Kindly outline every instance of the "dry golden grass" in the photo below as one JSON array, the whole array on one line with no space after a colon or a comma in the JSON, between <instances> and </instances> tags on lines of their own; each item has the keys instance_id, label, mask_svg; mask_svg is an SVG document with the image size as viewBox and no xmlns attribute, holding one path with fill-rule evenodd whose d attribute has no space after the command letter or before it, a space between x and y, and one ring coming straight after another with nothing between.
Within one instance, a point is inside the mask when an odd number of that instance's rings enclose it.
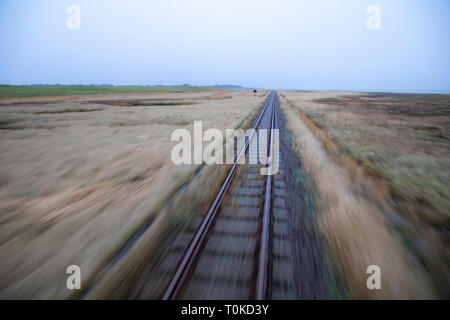
<instances>
[{"instance_id":1,"label":"dry golden grass","mask_svg":"<svg viewBox=\"0 0 450 320\"><path fill-rule=\"evenodd\" d=\"M172 93L106 96L61 97L48 99L41 98L38 103L23 98L9 102L19 104L0 107L0 183L2 187L0 195L0 298L67 298L73 293L66 288L66 267L72 264L81 266L83 279L91 279L134 232L148 220L155 220L144 239L157 239L163 227L164 203L199 169L199 165L175 166L170 159L170 151L175 142L170 142L170 135L174 129L182 127L193 131L193 120L203 120L203 128L217 128L221 130L246 125L265 98L231 91L225 94L231 98L223 98L224 92ZM189 105L119 107L107 103L130 99L146 99L188 101L197 102ZM103 103L90 103L99 100Z\"/></svg>"},{"instance_id":2,"label":"dry golden grass","mask_svg":"<svg viewBox=\"0 0 450 320\"><path fill-rule=\"evenodd\" d=\"M323 121L331 121L341 123L349 132L353 126L358 128L358 114L346 113L335 116L327 106L308 102L315 99L333 96L337 93L327 92L299 93L283 92L283 109L288 120L288 127L295 135L295 145L309 174L313 177L319 192L319 226L328 246L331 256L343 282L351 297L364 299L381 298L434 298L436 291L431 281L431 276L416 255L407 249L390 218L396 212L389 200L389 189L383 179L369 172L350 157L343 153L340 147L329 138L330 134L326 126L323 131L299 110L308 111L323 112ZM366 286L366 267L372 264L380 265L382 274L382 290L369 291Z\"/></svg>"},{"instance_id":3,"label":"dry golden grass","mask_svg":"<svg viewBox=\"0 0 450 320\"><path fill-rule=\"evenodd\" d=\"M347 155L356 162L370 177L370 181L377 181L377 185L372 192L379 195L380 191L394 209L385 215L412 253L420 260L436 287L440 297L450 297L450 278L448 236L450 223L450 95L389 94L367 94L344 92L285 92L286 99L292 102L295 107L305 113L313 123L323 129L322 133L333 140L340 155Z\"/></svg>"}]
</instances>

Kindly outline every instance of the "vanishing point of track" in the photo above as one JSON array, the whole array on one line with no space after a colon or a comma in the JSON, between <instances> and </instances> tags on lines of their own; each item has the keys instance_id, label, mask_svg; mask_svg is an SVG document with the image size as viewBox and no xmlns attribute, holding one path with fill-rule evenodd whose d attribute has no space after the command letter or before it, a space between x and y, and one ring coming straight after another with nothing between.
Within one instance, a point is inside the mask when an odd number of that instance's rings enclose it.
<instances>
[{"instance_id":1,"label":"vanishing point of track","mask_svg":"<svg viewBox=\"0 0 450 320\"><path fill-rule=\"evenodd\" d=\"M280 155L274 152L274 130L269 130L278 128L277 117L279 105L277 93L271 91L262 110L253 127L255 131L246 139L243 149L239 150L233 165L210 208L197 229L173 276L162 299L198 298L198 294L209 290L208 296L214 298L211 287L207 282L220 283L217 279L222 278L222 286L228 281L232 281L227 273L233 272L233 263L239 263L241 270L241 275L235 275L234 279L241 283L239 289L245 292L240 296L258 300L270 298L271 266L273 258L272 237L273 229L271 225L273 220L274 202L279 202L285 192L283 185L276 184L276 176L272 176L272 161ZM268 175L261 175L260 170L262 165L248 164L244 173L236 179L236 173L243 157L252 157L257 150L250 150L250 144L253 138L258 140L258 129L266 129L268 136L267 150L268 162L267 167ZM227 259L228 254L229 259L237 262L228 263L228 270L216 270L212 276L205 267L223 264L223 259ZM225 237L236 244L235 249L216 239ZM239 244L239 239L246 242L245 246ZM277 200L273 193L273 189L279 195ZM235 224L244 225L248 227L240 227ZM244 252L237 252L245 247ZM234 197L227 194L232 192ZM281 222L286 221L281 218Z\"/></svg>"}]
</instances>

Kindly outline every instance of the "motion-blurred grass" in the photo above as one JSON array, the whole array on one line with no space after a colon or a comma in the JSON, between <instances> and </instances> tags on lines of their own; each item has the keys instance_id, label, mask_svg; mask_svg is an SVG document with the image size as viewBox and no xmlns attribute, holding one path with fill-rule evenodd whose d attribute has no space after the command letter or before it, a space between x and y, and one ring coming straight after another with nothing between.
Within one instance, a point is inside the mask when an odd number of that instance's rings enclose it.
<instances>
[{"instance_id":1,"label":"motion-blurred grass","mask_svg":"<svg viewBox=\"0 0 450 320\"><path fill-rule=\"evenodd\" d=\"M144 250L146 254L166 230L162 221L172 224L179 219L180 223L201 204L190 197L184 199L180 208L173 208L174 215L163 219L167 211L161 211L168 199L187 182L198 168L194 165L175 166L171 160L171 133L182 126L192 132L194 120L202 120L205 128L223 129L242 127L247 128L261 107L264 97L256 99L251 92L225 92L218 90L191 94L162 93L155 95L155 101L168 103L176 99L194 99L196 104L120 107L115 105L118 99L106 97L104 103L80 101L83 97L67 102L47 103L3 104L0 110L0 132L1 136L0 175L0 298L41 299L59 299L71 297L74 293L67 289L65 271L68 265L77 264L82 270L82 287L87 286L126 242L149 221L159 222L149 227ZM208 191L213 193L218 177L209 170L207 177L215 183ZM120 272L127 273L135 264L133 258ZM141 260L144 256L139 254L131 257ZM119 98L129 100L125 94ZM188 206L193 211L185 211ZM117 276L115 280L123 280Z\"/></svg>"}]
</instances>

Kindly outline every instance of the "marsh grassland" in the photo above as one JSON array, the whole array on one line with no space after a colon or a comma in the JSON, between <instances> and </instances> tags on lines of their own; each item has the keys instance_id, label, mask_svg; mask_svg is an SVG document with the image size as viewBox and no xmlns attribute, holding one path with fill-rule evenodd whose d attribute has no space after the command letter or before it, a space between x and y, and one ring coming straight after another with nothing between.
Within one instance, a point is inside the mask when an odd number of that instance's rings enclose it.
<instances>
[{"instance_id":1,"label":"marsh grassland","mask_svg":"<svg viewBox=\"0 0 450 320\"><path fill-rule=\"evenodd\" d=\"M288 113L290 128L296 135L296 147L319 189L320 199L318 206L320 210L319 223L331 255L345 285L354 298L416 298L449 297L449 250L448 246L450 201L450 95L387 94L340 92L316 92L282 91L283 109ZM381 266L385 291L368 293L364 286L365 268L372 263Z\"/></svg>"},{"instance_id":2,"label":"marsh grassland","mask_svg":"<svg viewBox=\"0 0 450 320\"><path fill-rule=\"evenodd\" d=\"M169 92L142 92L130 87L88 95L87 88L70 87L71 95L62 95L64 88L46 88L57 91L53 96L33 95L34 88L18 88L16 93L0 94L0 298L42 299L89 298L120 298L140 295L139 279L151 279L145 287L148 297L161 297L171 277L152 273L166 261L173 261L168 270L173 270L177 260L164 260L174 239L195 224L195 217L207 211L230 165L174 165L171 160L172 147L179 142L170 140L174 129L184 128L194 133L194 121L202 121L203 129L248 129L258 115L269 91L262 91L255 95L251 91L202 88L170 88ZM314 238L320 245L321 261L333 275L323 286L335 291L329 297L364 299L422 299L450 297L449 247L450 177L450 96L340 92L279 91L283 123L283 141L297 161L293 172L301 171L305 182L301 188L292 187L289 194L310 199L309 208L314 214ZM82 270L82 291L74 293L66 288L66 267L77 264ZM367 270L371 264L381 268L381 290L367 290ZM302 232L306 248L313 241ZM297 219L302 219L302 209L295 206ZM305 259L305 251L298 254Z\"/></svg>"},{"instance_id":3,"label":"marsh grassland","mask_svg":"<svg viewBox=\"0 0 450 320\"><path fill-rule=\"evenodd\" d=\"M193 120L202 120L204 128L227 129L249 126L264 101L264 94L255 98L251 92L216 90L204 90L200 92L164 92L131 94L127 93L74 96L6 98L0 101L0 298L67 298L73 295L66 287L66 267L73 264L80 266L85 284L95 276L134 233L145 223L157 222L148 232L164 232L168 222L162 218L164 205L199 169L200 165L186 165L176 166L171 162L170 153L175 142L170 141L172 131L177 128L185 128L193 132ZM205 194L213 193L221 175L214 177L215 171L209 171L209 177L202 182L213 185Z\"/></svg>"}]
</instances>

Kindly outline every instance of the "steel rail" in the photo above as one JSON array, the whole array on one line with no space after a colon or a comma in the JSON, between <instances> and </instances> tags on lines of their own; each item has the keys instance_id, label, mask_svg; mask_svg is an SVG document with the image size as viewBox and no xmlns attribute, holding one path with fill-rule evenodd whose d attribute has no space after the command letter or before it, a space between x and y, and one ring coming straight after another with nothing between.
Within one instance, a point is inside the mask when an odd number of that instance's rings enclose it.
<instances>
[{"instance_id":1,"label":"steel rail","mask_svg":"<svg viewBox=\"0 0 450 320\"><path fill-rule=\"evenodd\" d=\"M179 266L166 291L162 298L164 300L170 300L177 299L192 269L210 230L217 215L221 203L230 185L242 157L246 153L264 114L274 98L275 92L272 91L269 96L261 113L255 122L253 128L252 133L246 141L227 177L209 210L196 233L187 250Z\"/></svg>"},{"instance_id":2,"label":"steel rail","mask_svg":"<svg viewBox=\"0 0 450 320\"><path fill-rule=\"evenodd\" d=\"M275 104L272 108L271 131L270 135L269 154L265 196L264 206L263 211L261 232L260 239L260 245L258 261L258 266L256 283L255 298L257 300L265 300L267 292L267 280L269 260L269 251L270 229L271 203L272 193L272 173L273 151L273 138L275 126Z\"/></svg>"}]
</instances>

